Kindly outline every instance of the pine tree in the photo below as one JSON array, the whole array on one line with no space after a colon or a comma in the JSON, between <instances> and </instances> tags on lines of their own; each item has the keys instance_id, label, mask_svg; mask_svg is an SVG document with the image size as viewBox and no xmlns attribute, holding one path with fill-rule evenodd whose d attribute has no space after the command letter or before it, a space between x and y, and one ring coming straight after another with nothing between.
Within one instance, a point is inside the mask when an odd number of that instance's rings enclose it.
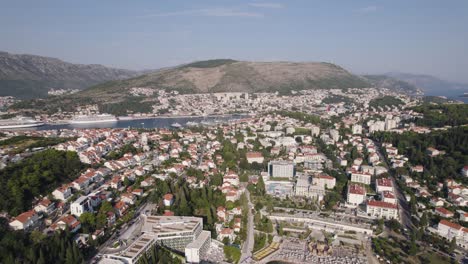
<instances>
[{"instance_id":1,"label":"pine tree","mask_svg":"<svg viewBox=\"0 0 468 264\"><path fill-rule=\"evenodd\" d=\"M39 255L39 259L37 260L37 264L46 264L46 259L45 259L43 250L41 248Z\"/></svg>"}]
</instances>

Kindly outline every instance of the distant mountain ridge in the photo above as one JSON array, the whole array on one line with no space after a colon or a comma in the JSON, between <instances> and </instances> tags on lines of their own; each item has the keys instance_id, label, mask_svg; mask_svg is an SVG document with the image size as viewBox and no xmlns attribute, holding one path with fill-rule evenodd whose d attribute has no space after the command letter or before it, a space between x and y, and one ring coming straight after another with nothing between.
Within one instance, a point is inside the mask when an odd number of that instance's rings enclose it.
<instances>
[{"instance_id":1,"label":"distant mountain ridge","mask_svg":"<svg viewBox=\"0 0 468 264\"><path fill-rule=\"evenodd\" d=\"M387 88L396 92L415 95L420 94L421 94L422 90L413 84L410 83L406 81L402 80L386 75L365 75L362 77L364 77L369 80L369 81L373 86L381 88Z\"/></svg>"},{"instance_id":2,"label":"distant mountain ridge","mask_svg":"<svg viewBox=\"0 0 468 264\"><path fill-rule=\"evenodd\" d=\"M450 94L457 95L461 95L465 92L468 92L468 84L461 83L448 81L429 75L404 73L396 72L391 72L384 75L386 75L409 83L415 86L424 91L425 94L430 95L446 95Z\"/></svg>"},{"instance_id":3,"label":"distant mountain ridge","mask_svg":"<svg viewBox=\"0 0 468 264\"><path fill-rule=\"evenodd\" d=\"M0 52L0 96L13 96L24 99L42 97L46 97L49 89L84 89L96 84L111 80L127 79L138 75L139 73L135 71L106 67L102 65L93 64L87 65L70 63L54 58L24 54L13 54L5 52Z\"/></svg>"}]
</instances>

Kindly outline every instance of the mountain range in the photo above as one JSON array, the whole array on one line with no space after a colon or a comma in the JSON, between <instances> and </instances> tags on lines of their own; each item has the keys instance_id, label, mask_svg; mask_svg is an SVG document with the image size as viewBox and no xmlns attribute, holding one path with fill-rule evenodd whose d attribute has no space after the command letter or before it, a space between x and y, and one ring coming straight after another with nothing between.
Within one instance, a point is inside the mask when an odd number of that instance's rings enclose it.
<instances>
[{"instance_id":1,"label":"mountain range","mask_svg":"<svg viewBox=\"0 0 468 264\"><path fill-rule=\"evenodd\" d=\"M82 91L67 97L79 99L90 99L97 102L119 102L129 95L129 90L133 87L145 87L190 93L235 92L273 92L288 93L293 90L317 89L379 87L386 88L403 93L416 94L421 90L429 94L442 89L449 89L459 92L458 88L467 87L460 84L444 81L428 75L417 75L402 73L391 73L380 75L367 75L361 76L353 74L337 65L324 62L252 62L223 59L200 61L169 68L157 70L137 71L111 68L96 64L89 65L68 63L58 59L32 55L19 55L0 51L0 96L12 95L20 99L43 98L47 97L47 92L52 89L77 89Z\"/></svg>"},{"instance_id":2,"label":"mountain range","mask_svg":"<svg viewBox=\"0 0 468 264\"><path fill-rule=\"evenodd\" d=\"M100 65L90 64L92 65L74 64L70 63L54 58L33 55L17 54L13 54L5 52L0 52L0 96L13 96L21 99L40 98L46 97L49 90L54 89L84 89L96 84L111 80L126 79L139 75L139 72L128 70L111 68Z\"/></svg>"}]
</instances>

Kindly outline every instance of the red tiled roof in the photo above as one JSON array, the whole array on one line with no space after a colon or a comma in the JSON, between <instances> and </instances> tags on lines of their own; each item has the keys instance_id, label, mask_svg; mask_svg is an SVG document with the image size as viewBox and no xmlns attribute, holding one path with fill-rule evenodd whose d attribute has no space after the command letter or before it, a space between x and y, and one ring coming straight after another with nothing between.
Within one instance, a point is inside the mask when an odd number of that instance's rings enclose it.
<instances>
[{"instance_id":1,"label":"red tiled roof","mask_svg":"<svg viewBox=\"0 0 468 264\"><path fill-rule=\"evenodd\" d=\"M393 183L391 179L387 178L383 178L381 179L377 179L377 185L381 186L392 187L393 185Z\"/></svg>"},{"instance_id":2,"label":"red tiled roof","mask_svg":"<svg viewBox=\"0 0 468 264\"><path fill-rule=\"evenodd\" d=\"M397 209L397 205L394 205L394 204L381 201L371 200L372 201L368 201L367 205L369 206L380 207L386 208Z\"/></svg>"},{"instance_id":3,"label":"red tiled roof","mask_svg":"<svg viewBox=\"0 0 468 264\"><path fill-rule=\"evenodd\" d=\"M451 228L459 230L462 229L462 226L458 225L458 224L450 222L451 221L444 220L442 220L438 223L446 226L447 226Z\"/></svg>"},{"instance_id":4,"label":"red tiled roof","mask_svg":"<svg viewBox=\"0 0 468 264\"><path fill-rule=\"evenodd\" d=\"M356 184L354 184L350 183L348 188L348 192L354 194L356 194L365 195L366 191L364 187L360 185Z\"/></svg>"},{"instance_id":5,"label":"red tiled roof","mask_svg":"<svg viewBox=\"0 0 468 264\"><path fill-rule=\"evenodd\" d=\"M438 207L434 210L442 214L447 215L453 215L453 212L450 211L445 208L441 207Z\"/></svg>"},{"instance_id":6,"label":"red tiled roof","mask_svg":"<svg viewBox=\"0 0 468 264\"><path fill-rule=\"evenodd\" d=\"M16 217L15 220L17 220L22 223L23 223L27 222L30 218L34 216L37 213L33 210L28 211L24 212Z\"/></svg>"},{"instance_id":7,"label":"red tiled roof","mask_svg":"<svg viewBox=\"0 0 468 264\"><path fill-rule=\"evenodd\" d=\"M258 158L263 157L262 153L258 152L248 152L247 154L246 152L246 157L249 158Z\"/></svg>"}]
</instances>

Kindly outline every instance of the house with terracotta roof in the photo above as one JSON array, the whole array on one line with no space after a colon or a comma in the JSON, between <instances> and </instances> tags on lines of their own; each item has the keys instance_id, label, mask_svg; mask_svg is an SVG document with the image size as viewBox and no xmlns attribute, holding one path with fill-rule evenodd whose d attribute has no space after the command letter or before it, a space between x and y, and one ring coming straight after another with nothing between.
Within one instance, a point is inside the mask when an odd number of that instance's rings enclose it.
<instances>
[{"instance_id":1,"label":"house with terracotta roof","mask_svg":"<svg viewBox=\"0 0 468 264\"><path fill-rule=\"evenodd\" d=\"M65 216L64 216L57 221L58 222L54 224L50 227L54 230L60 229L64 230L68 227L70 231L70 232L74 233L78 231L81 227L81 223L72 215L67 215Z\"/></svg>"},{"instance_id":2,"label":"house with terracotta roof","mask_svg":"<svg viewBox=\"0 0 468 264\"><path fill-rule=\"evenodd\" d=\"M251 164L255 162L256 162L260 164L264 162L264 158L262 153L260 152L247 152L246 155L247 161L250 165Z\"/></svg>"},{"instance_id":3,"label":"house with terracotta roof","mask_svg":"<svg viewBox=\"0 0 468 264\"><path fill-rule=\"evenodd\" d=\"M366 197L366 188L360 184L348 182L347 201L347 205L350 206L357 206L361 204L365 201Z\"/></svg>"},{"instance_id":4,"label":"house with terracotta roof","mask_svg":"<svg viewBox=\"0 0 468 264\"><path fill-rule=\"evenodd\" d=\"M119 217L123 216L127 211L129 207L124 201L120 201L115 204L114 208Z\"/></svg>"},{"instance_id":5,"label":"house with terracotta roof","mask_svg":"<svg viewBox=\"0 0 468 264\"><path fill-rule=\"evenodd\" d=\"M172 205L174 201L174 198L173 194L168 193L163 196L163 200L164 206L168 206L168 207Z\"/></svg>"},{"instance_id":6,"label":"house with terracotta roof","mask_svg":"<svg viewBox=\"0 0 468 264\"><path fill-rule=\"evenodd\" d=\"M225 237L229 239L229 241L233 241L235 238L234 230L230 228L225 228L221 230L218 235L218 240L223 241Z\"/></svg>"},{"instance_id":7,"label":"house with terracotta roof","mask_svg":"<svg viewBox=\"0 0 468 264\"><path fill-rule=\"evenodd\" d=\"M225 222L226 218L226 209L224 207L220 206L217 209L217 216L219 220L219 221L224 222Z\"/></svg>"},{"instance_id":8,"label":"house with terracotta roof","mask_svg":"<svg viewBox=\"0 0 468 264\"><path fill-rule=\"evenodd\" d=\"M372 200L367 202L366 207L366 212L369 216L378 218L393 219L398 219L398 208L396 204L389 203L382 201L381 201Z\"/></svg>"},{"instance_id":9,"label":"house with terracotta roof","mask_svg":"<svg viewBox=\"0 0 468 264\"><path fill-rule=\"evenodd\" d=\"M456 240L457 245L463 248L467 248L468 244L468 229L463 227L460 225L444 219L439 222L437 229L437 233L443 238L447 239L447 241L451 241L454 237Z\"/></svg>"},{"instance_id":10,"label":"house with terracotta roof","mask_svg":"<svg viewBox=\"0 0 468 264\"><path fill-rule=\"evenodd\" d=\"M39 213L51 214L56 208L54 203L48 199L47 198L43 198L45 199L40 200L38 204L34 207L34 210Z\"/></svg>"},{"instance_id":11,"label":"house with terracotta roof","mask_svg":"<svg viewBox=\"0 0 468 264\"><path fill-rule=\"evenodd\" d=\"M432 147L428 147L430 148L427 148L426 153L430 156L432 157L440 155L440 151Z\"/></svg>"},{"instance_id":12,"label":"house with terracotta roof","mask_svg":"<svg viewBox=\"0 0 468 264\"><path fill-rule=\"evenodd\" d=\"M241 219L240 217L236 217L235 219L234 217L234 227L233 225L234 232L239 233L241 230Z\"/></svg>"},{"instance_id":13,"label":"house with terracotta roof","mask_svg":"<svg viewBox=\"0 0 468 264\"><path fill-rule=\"evenodd\" d=\"M37 224L39 220L39 216L36 211L32 210L31 210L24 212L19 215L12 220L9 224L14 230L26 230L31 228Z\"/></svg>"},{"instance_id":14,"label":"house with terracotta roof","mask_svg":"<svg viewBox=\"0 0 468 264\"><path fill-rule=\"evenodd\" d=\"M71 188L67 185L62 185L62 186L53 191L52 194L53 195L55 199L59 200L64 201L68 200L72 195Z\"/></svg>"},{"instance_id":15,"label":"house with terracotta roof","mask_svg":"<svg viewBox=\"0 0 468 264\"><path fill-rule=\"evenodd\" d=\"M454 215L454 213L443 207L438 207L434 209L434 213L442 217L447 218L452 218Z\"/></svg>"}]
</instances>

